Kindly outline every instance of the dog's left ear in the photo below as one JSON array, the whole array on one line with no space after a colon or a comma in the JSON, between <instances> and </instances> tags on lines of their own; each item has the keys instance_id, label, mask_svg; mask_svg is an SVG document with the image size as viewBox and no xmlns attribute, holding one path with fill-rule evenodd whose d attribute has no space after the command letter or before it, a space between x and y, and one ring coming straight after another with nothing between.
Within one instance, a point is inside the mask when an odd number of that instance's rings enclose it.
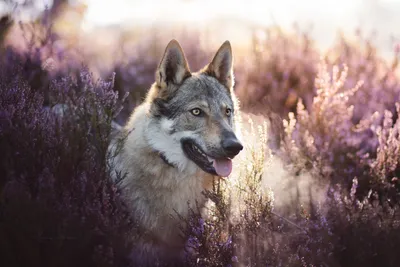
<instances>
[{"instance_id":1,"label":"dog's left ear","mask_svg":"<svg viewBox=\"0 0 400 267\"><path fill-rule=\"evenodd\" d=\"M214 77L226 87L230 90L234 86L233 65L233 60L232 49L229 41L225 41L219 49L213 59L211 63L205 68L204 73Z\"/></svg>"},{"instance_id":2,"label":"dog's left ear","mask_svg":"<svg viewBox=\"0 0 400 267\"><path fill-rule=\"evenodd\" d=\"M162 59L157 70L156 77L156 81L158 85L162 88L166 87L171 83L178 85L182 83L186 78L191 76L190 70L185 56L183 50L180 45L176 40L171 40L167 46Z\"/></svg>"}]
</instances>

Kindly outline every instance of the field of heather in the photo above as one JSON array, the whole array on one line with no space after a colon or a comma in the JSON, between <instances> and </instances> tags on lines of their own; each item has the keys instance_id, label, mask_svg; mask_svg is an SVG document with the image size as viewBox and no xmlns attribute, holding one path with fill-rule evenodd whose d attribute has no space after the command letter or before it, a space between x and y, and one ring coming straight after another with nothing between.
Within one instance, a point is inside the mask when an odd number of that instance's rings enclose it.
<instances>
[{"instance_id":1,"label":"field of heather","mask_svg":"<svg viewBox=\"0 0 400 267\"><path fill-rule=\"evenodd\" d=\"M244 44L232 42L235 59L235 91L241 106L241 126L245 149L234 163L234 174L214 186L214 191L204 192L209 199L208 215L203 218L194 211L189 219L182 219L182 234L187 240L186 266L303 266L344 267L400 266L400 74L399 70L400 44L384 55L372 36L354 29L355 34L341 34L325 49L321 49L311 35L297 27L282 27L275 25L252 29ZM191 29L189 25L124 29L108 27L85 33L72 29L65 17L67 7L54 5L42 12L32 21L17 22L12 10L0 18L0 266L12 267L21 266L131 266L135 240L141 233L110 178L107 149L113 129L123 125L134 108L140 103L154 80L154 73L167 43L172 38L178 39L184 49L192 70L198 69L207 63L221 43L201 28Z\"/></svg>"}]
</instances>

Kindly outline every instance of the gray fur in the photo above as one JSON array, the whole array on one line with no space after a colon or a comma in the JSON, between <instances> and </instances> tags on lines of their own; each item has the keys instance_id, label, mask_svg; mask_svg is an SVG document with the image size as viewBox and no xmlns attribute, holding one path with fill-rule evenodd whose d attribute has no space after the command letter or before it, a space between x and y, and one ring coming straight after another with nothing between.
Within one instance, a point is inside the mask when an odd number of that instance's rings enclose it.
<instances>
[{"instance_id":1,"label":"gray fur","mask_svg":"<svg viewBox=\"0 0 400 267\"><path fill-rule=\"evenodd\" d=\"M184 241L180 236L177 214L187 218L189 207L196 209L196 201L201 208L205 205L206 200L202 194L202 190L210 190L214 179L220 178L202 170L183 153L181 142L183 138L192 138L206 154L215 157L227 156L220 143L228 136L234 136L234 116L227 116L226 112L227 108L238 113L237 101L233 93L232 55L229 41L223 44L211 63L198 73L191 73L182 49L178 43L174 40L169 43L156 73L156 81L152 86L144 103L137 107L131 116L128 123L110 145L110 151L115 152L120 139L124 139L121 150L111 162L114 177L119 172L127 174L119 183L119 187L125 200L132 212L133 217L150 234L141 240L138 251L145 254L158 253L160 247L171 255L182 251ZM200 108L206 113L204 117L195 117L190 111L195 108Z\"/></svg>"}]
</instances>

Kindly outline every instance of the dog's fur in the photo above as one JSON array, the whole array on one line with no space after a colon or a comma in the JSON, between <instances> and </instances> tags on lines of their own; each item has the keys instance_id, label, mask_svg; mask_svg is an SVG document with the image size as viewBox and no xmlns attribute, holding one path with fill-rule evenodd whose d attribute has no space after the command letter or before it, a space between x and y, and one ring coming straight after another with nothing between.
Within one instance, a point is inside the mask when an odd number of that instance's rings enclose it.
<instances>
[{"instance_id":1,"label":"dog's fur","mask_svg":"<svg viewBox=\"0 0 400 267\"><path fill-rule=\"evenodd\" d=\"M123 139L121 150L114 158L113 175L124 172L127 176L118 183L123 196L139 225L149 233L141 242L140 252L153 251L160 246L171 255L182 250L185 241L180 237L179 222L176 214L187 218L189 207L196 209L196 201L200 207L204 206L206 200L201 191L206 189L210 190L214 179L218 177L214 167L206 166L206 171L193 161L185 149L185 141L193 143L211 158L231 159L241 150L241 146L234 133L234 111L238 112L237 101L233 92L234 77L232 68L233 60L230 43L226 41L220 48L210 64L197 73L191 73L182 48L177 41L172 40L168 45L156 73L156 81L152 86L144 102L136 108L126 125L110 145L110 151L115 152L119 140ZM235 148L233 152L226 149L226 140L230 140ZM202 110L201 116L197 114L197 107ZM228 109L232 111L230 116Z\"/></svg>"}]
</instances>

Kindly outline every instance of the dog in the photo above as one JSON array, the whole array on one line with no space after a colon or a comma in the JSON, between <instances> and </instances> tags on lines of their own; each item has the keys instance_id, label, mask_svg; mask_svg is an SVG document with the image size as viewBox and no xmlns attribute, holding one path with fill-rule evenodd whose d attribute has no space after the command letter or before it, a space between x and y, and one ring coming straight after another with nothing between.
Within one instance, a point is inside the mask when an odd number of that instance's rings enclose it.
<instances>
[{"instance_id":1,"label":"dog","mask_svg":"<svg viewBox=\"0 0 400 267\"><path fill-rule=\"evenodd\" d=\"M179 227L180 221L175 214L187 219L189 208L205 207L206 199L201 191L212 189L213 180L230 176L232 169L232 159L244 148L236 135L235 117L238 111L238 102L234 94L233 57L229 41L224 42L215 55L211 62L200 71L192 73L182 48L176 40L171 40L167 46L155 76L155 82L151 87L143 103L134 110L125 126L110 145L109 150L114 152L113 165L114 178L119 173L125 173L124 178L119 181L118 187L134 218L142 229L148 233L146 238L142 238L136 252L144 257L150 258L161 253L171 257L182 252L185 243Z\"/></svg>"}]
</instances>

